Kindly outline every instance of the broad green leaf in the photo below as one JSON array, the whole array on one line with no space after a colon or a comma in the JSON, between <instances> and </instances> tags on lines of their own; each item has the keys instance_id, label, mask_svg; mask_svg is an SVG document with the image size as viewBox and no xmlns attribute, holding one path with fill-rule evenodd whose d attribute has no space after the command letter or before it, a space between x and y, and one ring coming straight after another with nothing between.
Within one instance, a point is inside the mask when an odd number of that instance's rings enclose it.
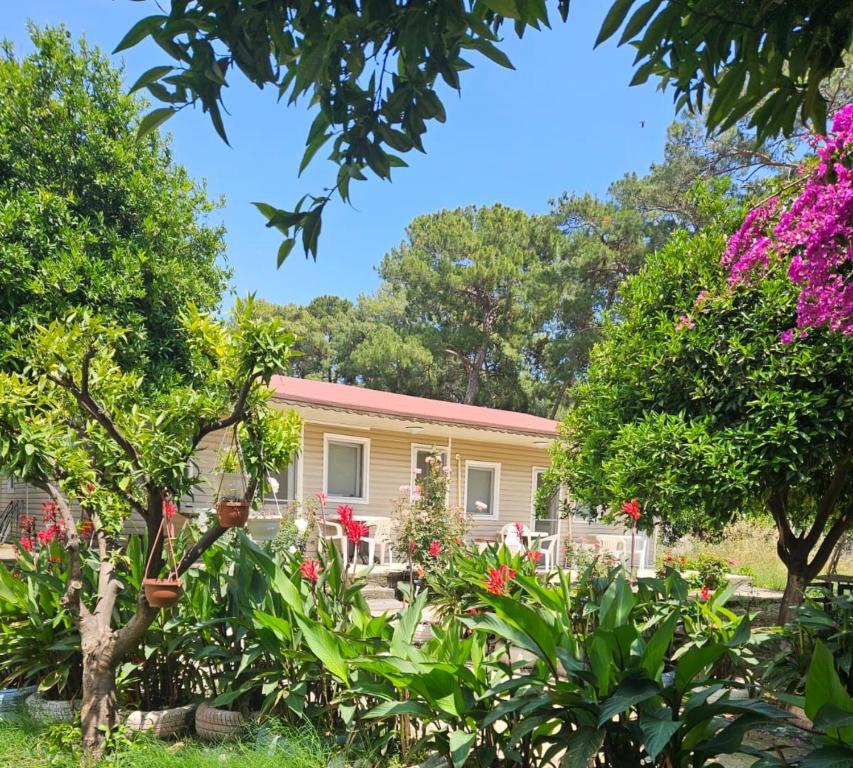
<instances>
[{"instance_id":1,"label":"broad green leaf","mask_svg":"<svg viewBox=\"0 0 853 768\"><path fill-rule=\"evenodd\" d=\"M635 0L616 0L607 13L595 42L594 47L596 47L605 41L613 35L621 25L625 19L634 1Z\"/></svg>"},{"instance_id":2,"label":"broad green leaf","mask_svg":"<svg viewBox=\"0 0 853 768\"><path fill-rule=\"evenodd\" d=\"M853 713L853 698L847 693L836 671L832 654L823 642L818 640L815 645L806 679L805 704L805 713L813 722L817 717L819 712L829 704L835 711ZM842 741L853 741L853 727L847 726L828 730L827 734Z\"/></svg>"},{"instance_id":3,"label":"broad green leaf","mask_svg":"<svg viewBox=\"0 0 853 768\"><path fill-rule=\"evenodd\" d=\"M562 768L587 768L591 758L597 754L603 743L605 731L586 726L581 726L568 738L568 749L563 759Z\"/></svg>"},{"instance_id":4,"label":"broad green leaf","mask_svg":"<svg viewBox=\"0 0 853 768\"><path fill-rule=\"evenodd\" d=\"M654 760L664 748L671 738L678 730L681 723L677 721L647 717L641 717L640 722L640 728L643 734L645 750L651 759Z\"/></svg>"},{"instance_id":5,"label":"broad green leaf","mask_svg":"<svg viewBox=\"0 0 853 768\"><path fill-rule=\"evenodd\" d=\"M338 637L324 627L313 621L297 616L296 620L304 635L309 648L330 672L348 684L349 676L346 661L342 653Z\"/></svg>"},{"instance_id":6,"label":"broad green leaf","mask_svg":"<svg viewBox=\"0 0 853 768\"><path fill-rule=\"evenodd\" d=\"M155 66L145 71L133 84L130 89L131 93L156 81L173 71L174 68L170 66Z\"/></svg>"},{"instance_id":7,"label":"broad green leaf","mask_svg":"<svg viewBox=\"0 0 853 768\"><path fill-rule=\"evenodd\" d=\"M151 15L142 19L132 26L113 51L114 54L133 47L159 27L168 17L164 15L161 14L157 15Z\"/></svg>"},{"instance_id":8,"label":"broad green leaf","mask_svg":"<svg viewBox=\"0 0 853 768\"><path fill-rule=\"evenodd\" d=\"M152 132L174 115L176 110L171 107L162 107L153 110L149 113L141 120L137 130L137 138L140 139Z\"/></svg>"},{"instance_id":9,"label":"broad green leaf","mask_svg":"<svg viewBox=\"0 0 853 768\"><path fill-rule=\"evenodd\" d=\"M460 730L451 732L449 738L449 743L452 761L454 768L462 768L466 763L469 754L476 739L477 733L469 733Z\"/></svg>"},{"instance_id":10,"label":"broad green leaf","mask_svg":"<svg viewBox=\"0 0 853 768\"><path fill-rule=\"evenodd\" d=\"M652 680L644 679L634 679L630 678L621 682L607 699L602 704L599 715L598 726L601 727L609 720L633 706L657 695L660 691L660 687Z\"/></svg>"}]
</instances>

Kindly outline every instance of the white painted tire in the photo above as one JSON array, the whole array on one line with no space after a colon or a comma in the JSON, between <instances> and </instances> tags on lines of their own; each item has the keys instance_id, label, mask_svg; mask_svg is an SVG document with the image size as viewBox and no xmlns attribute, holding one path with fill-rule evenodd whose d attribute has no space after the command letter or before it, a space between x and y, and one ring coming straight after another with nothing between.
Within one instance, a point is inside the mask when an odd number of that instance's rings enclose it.
<instances>
[{"instance_id":1,"label":"white painted tire","mask_svg":"<svg viewBox=\"0 0 853 768\"><path fill-rule=\"evenodd\" d=\"M61 700L57 701L45 699L40 693L35 693L26 698L26 705L29 715L34 721L44 724L64 723L73 722L79 707L79 702L75 700L71 701Z\"/></svg>"},{"instance_id":2,"label":"white painted tire","mask_svg":"<svg viewBox=\"0 0 853 768\"><path fill-rule=\"evenodd\" d=\"M0 689L0 721L18 713L24 706L25 700L37 691L37 686L28 686L21 688Z\"/></svg>"},{"instance_id":3,"label":"white painted tire","mask_svg":"<svg viewBox=\"0 0 853 768\"><path fill-rule=\"evenodd\" d=\"M123 718L124 727L129 731L148 733L158 738L167 739L177 735L188 727L191 722L193 713L196 705L186 705L181 707L151 711L145 711L135 710L127 713Z\"/></svg>"},{"instance_id":4,"label":"white painted tire","mask_svg":"<svg viewBox=\"0 0 853 768\"><path fill-rule=\"evenodd\" d=\"M246 723L241 713L212 707L205 701L197 707L195 715L195 729L198 736L203 739L211 741L216 741L231 737L237 737L244 734Z\"/></svg>"}]
</instances>

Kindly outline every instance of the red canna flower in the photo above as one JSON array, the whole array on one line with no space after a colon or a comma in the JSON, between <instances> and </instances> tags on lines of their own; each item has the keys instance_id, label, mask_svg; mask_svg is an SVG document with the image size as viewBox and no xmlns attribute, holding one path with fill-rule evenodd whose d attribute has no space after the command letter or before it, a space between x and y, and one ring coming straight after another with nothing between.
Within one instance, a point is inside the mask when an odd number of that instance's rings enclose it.
<instances>
[{"instance_id":1,"label":"red canna flower","mask_svg":"<svg viewBox=\"0 0 853 768\"><path fill-rule=\"evenodd\" d=\"M78 527L79 534L84 537L88 538L93 534L94 530L94 524L92 520L87 518L82 520L81 521Z\"/></svg>"},{"instance_id":2,"label":"red canna flower","mask_svg":"<svg viewBox=\"0 0 853 768\"><path fill-rule=\"evenodd\" d=\"M542 552L539 550L528 550L526 554L527 559L532 562L539 563L542 558Z\"/></svg>"},{"instance_id":3,"label":"red canna flower","mask_svg":"<svg viewBox=\"0 0 853 768\"><path fill-rule=\"evenodd\" d=\"M711 596L711 591L707 585L703 585L700 591L699 596L702 601L708 601Z\"/></svg>"},{"instance_id":4,"label":"red canna flower","mask_svg":"<svg viewBox=\"0 0 853 768\"><path fill-rule=\"evenodd\" d=\"M56 519L57 505L53 500L42 502L43 520L44 518L45 523L53 523Z\"/></svg>"},{"instance_id":5,"label":"red canna flower","mask_svg":"<svg viewBox=\"0 0 853 768\"><path fill-rule=\"evenodd\" d=\"M316 583L319 577L321 571L321 567L319 561L309 559L302 562L299 570L303 577L314 583Z\"/></svg>"},{"instance_id":6,"label":"red canna flower","mask_svg":"<svg viewBox=\"0 0 853 768\"><path fill-rule=\"evenodd\" d=\"M346 525L346 532L348 540L353 544L358 545L362 539L368 535L369 531L369 527L364 522L353 519Z\"/></svg>"},{"instance_id":7,"label":"red canna flower","mask_svg":"<svg viewBox=\"0 0 853 768\"><path fill-rule=\"evenodd\" d=\"M340 505L337 508L337 512L341 523L346 529L353 519L353 510L351 506L347 505Z\"/></svg>"},{"instance_id":8,"label":"red canna flower","mask_svg":"<svg viewBox=\"0 0 853 768\"><path fill-rule=\"evenodd\" d=\"M484 582L487 591L496 595L503 595L507 594L509 583L516 574L516 570L509 568L507 565L503 564L497 568L491 567L488 569L487 576Z\"/></svg>"},{"instance_id":9,"label":"red canna flower","mask_svg":"<svg viewBox=\"0 0 853 768\"><path fill-rule=\"evenodd\" d=\"M622 511L627 515L635 522L639 520L641 516L638 500L635 496L630 502L623 502L622 507Z\"/></svg>"},{"instance_id":10,"label":"red canna flower","mask_svg":"<svg viewBox=\"0 0 853 768\"><path fill-rule=\"evenodd\" d=\"M54 564L57 564L61 562L61 557L59 554L55 554L50 556L50 562Z\"/></svg>"},{"instance_id":11,"label":"red canna flower","mask_svg":"<svg viewBox=\"0 0 853 768\"><path fill-rule=\"evenodd\" d=\"M55 524L37 533L37 538L40 545L44 546L50 544L56 537L58 532L58 528Z\"/></svg>"},{"instance_id":12,"label":"red canna flower","mask_svg":"<svg viewBox=\"0 0 853 768\"><path fill-rule=\"evenodd\" d=\"M472 615L477 615L481 613L480 609L475 607L473 607L466 610L466 613Z\"/></svg>"},{"instance_id":13,"label":"red canna flower","mask_svg":"<svg viewBox=\"0 0 853 768\"><path fill-rule=\"evenodd\" d=\"M164 499L162 503L162 513L166 520L171 520L175 515L177 510L174 501L170 499Z\"/></svg>"},{"instance_id":14,"label":"red canna flower","mask_svg":"<svg viewBox=\"0 0 853 768\"><path fill-rule=\"evenodd\" d=\"M28 536L23 536L20 540L20 544L26 551L31 553L33 550L33 539Z\"/></svg>"},{"instance_id":15,"label":"red canna flower","mask_svg":"<svg viewBox=\"0 0 853 768\"><path fill-rule=\"evenodd\" d=\"M94 484L90 482L86 482L85 485L86 490L90 493L91 493L95 490L95 486Z\"/></svg>"},{"instance_id":16,"label":"red canna flower","mask_svg":"<svg viewBox=\"0 0 853 768\"><path fill-rule=\"evenodd\" d=\"M428 554L432 557L437 558L440 554L442 546L440 540L433 540L430 544L428 550Z\"/></svg>"}]
</instances>

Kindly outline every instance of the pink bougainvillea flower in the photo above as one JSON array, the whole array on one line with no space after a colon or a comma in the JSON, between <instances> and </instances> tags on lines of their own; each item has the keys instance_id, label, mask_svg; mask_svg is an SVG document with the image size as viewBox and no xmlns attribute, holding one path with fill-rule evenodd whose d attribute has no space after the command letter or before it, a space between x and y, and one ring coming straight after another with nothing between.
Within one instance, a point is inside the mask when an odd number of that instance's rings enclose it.
<instances>
[{"instance_id":1,"label":"pink bougainvillea flower","mask_svg":"<svg viewBox=\"0 0 853 768\"><path fill-rule=\"evenodd\" d=\"M340 522L345 528L349 525L353 518L353 510L351 506L347 505L338 505L336 509Z\"/></svg>"},{"instance_id":2,"label":"pink bougainvillea flower","mask_svg":"<svg viewBox=\"0 0 853 768\"><path fill-rule=\"evenodd\" d=\"M413 475L418 476L422 474L422 469L417 467L413 469Z\"/></svg>"},{"instance_id":3,"label":"pink bougainvillea flower","mask_svg":"<svg viewBox=\"0 0 853 768\"><path fill-rule=\"evenodd\" d=\"M701 290L697 295L694 302L694 305L699 308L708 300L710 296L710 292L707 290Z\"/></svg>"},{"instance_id":4,"label":"pink bougainvillea flower","mask_svg":"<svg viewBox=\"0 0 853 768\"><path fill-rule=\"evenodd\" d=\"M433 540L430 544L428 550L428 554L432 557L437 558L440 554L442 546L440 540Z\"/></svg>"},{"instance_id":5,"label":"pink bougainvillea flower","mask_svg":"<svg viewBox=\"0 0 853 768\"><path fill-rule=\"evenodd\" d=\"M488 569L484 583L487 591L495 595L504 595L508 593L509 582L513 579L517 571L502 563L498 568L492 567Z\"/></svg>"},{"instance_id":6,"label":"pink bougainvillea flower","mask_svg":"<svg viewBox=\"0 0 853 768\"><path fill-rule=\"evenodd\" d=\"M162 513L166 520L172 520L177 510L175 503L172 499L164 499L162 503Z\"/></svg>"},{"instance_id":7,"label":"pink bougainvillea flower","mask_svg":"<svg viewBox=\"0 0 853 768\"><path fill-rule=\"evenodd\" d=\"M452 475L452 470L450 466L444 466L442 469L442 473L443 473L445 477L450 477L451 473Z\"/></svg>"},{"instance_id":8,"label":"pink bougainvillea flower","mask_svg":"<svg viewBox=\"0 0 853 768\"><path fill-rule=\"evenodd\" d=\"M707 585L703 585L700 591L699 596L702 601L708 601L711 596L711 591Z\"/></svg>"},{"instance_id":9,"label":"pink bougainvillea flower","mask_svg":"<svg viewBox=\"0 0 853 768\"><path fill-rule=\"evenodd\" d=\"M543 554L540 550L530 550L525 554L528 560L534 563L538 563L541 561Z\"/></svg>"},{"instance_id":10,"label":"pink bougainvillea flower","mask_svg":"<svg viewBox=\"0 0 853 768\"><path fill-rule=\"evenodd\" d=\"M411 490L411 489L410 485L404 484L399 486L399 493L402 495L406 495L410 494Z\"/></svg>"},{"instance_id":11,"label":"pink bougainvillea flower","mask_svg":"<svg viewBox=\"0 0 853 768\"><path fill-rule=\"evenodd\" d=\"M414 503L422 500L422 495L419 489L417 488L412 490L411 499Z\"/></svg>"},{"instance_id":12,"label":"pink bougainvillea flower","mask_svg":"<svg viewBox=\"0 0 853 768\"><path fill-rule=\"evenodd\" d=\"M302 561L299 569L302 576L313 583L317 582L321 571L321 567L319 561L311 559Z\"/></svg>"},{"instance_id":13,"label":"pink bougainvillea flower","mask_svg":"<svg viewBox=\"0 0 853 768\"><path fill-rule=\"evenodd\" d=\"M638 500L636 497L622 504L622 511L635 522L641 518L641 514Z\"/></svg>"},{"instance_id":14,"label":"pink bougainvillea flower","mask_svg":"<svg viewBox=\"0 0 853 768\"><path fill-rule=\"evenodd\" d=\"M28 536L24 536L20 538L20 544L22 548L31 553L33 550L33 539Z\"/></svg>"},{"instance_id":15,"label":"pink bougainvillea flower","mask_svg":"<svg viewBox=\"0 0 853 768\"><path fill-rule=\"evenodd\" d=\"M346 532L348 540L353 544L358 545L362 539L368 535L369 531L369 527L364 522L353 519L346 525Z\"/></svg>"}]
</instances>

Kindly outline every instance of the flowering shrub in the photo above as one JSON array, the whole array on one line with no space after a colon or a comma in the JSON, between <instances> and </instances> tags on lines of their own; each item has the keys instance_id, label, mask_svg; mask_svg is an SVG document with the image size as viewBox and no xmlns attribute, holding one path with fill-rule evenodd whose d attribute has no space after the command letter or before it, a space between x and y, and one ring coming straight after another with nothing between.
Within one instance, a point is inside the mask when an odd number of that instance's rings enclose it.
<instances>
[{"instance_id":1,"label":"flowering shrub","mask_svg":"<svg viewBox=\"0 0 853 768\"><path fill-rule=\"evenodd\" d=\"M413 484L400 486L400 494L395 503L395 550L410 558L411 563L427 572L446 565L452 548L462 541L469 527L469 520L462 510L448 505L448 490L451 474L450 468L443 465L441 453L436 452L427 457L427 470L424 474L416 470L413 474Z\"/></svg>"},{"instance_id":2,"label":"flowering shrub","mask_svg":"<svg viewBox=\"0 0 853 768\"><path fill-rule=\"evenodd\" d=\"M304 551L314 525L321 502L317 496L306 499L303 503L293 502L285 506L281 513L279 528L271 543L272 552L280 557L285 555Z\"/></svg>"},{"instance_id":3,"label":"flowering shrub","mask_svg":"<svg viewBox=\"0 0 853 768\"><path fill-rule=\"evenodd\" d=\"M597 544L588 544L573 542L567 538L563 548L565 566L580 573L588 572L593 576L604 576L622 564L619 556L608 550L604 550Z\"/></svg>"},{"instance_id":4,"label":"flowering shrub","mask_svg":"<svg viewBox=\"0 0 853 768\"><path fill-rule=\"evenodd\" d=\"M788 328L779 338L784 343L790 343L809 328L824 326L847 335L853 334L853 284L850 279L853 248L853 104L848 104L835 115L831 135L815 140L817 160L811 168L802 167L804 183L798 195L787 205L778 197L772 197L747 215L741 227L730 239L722 263L730 269L730 284L736 284L766 266L771 257L783 259L788 265L788 278L801 287L797 307L797 331Z\"/></svg>"}]
</instances>

